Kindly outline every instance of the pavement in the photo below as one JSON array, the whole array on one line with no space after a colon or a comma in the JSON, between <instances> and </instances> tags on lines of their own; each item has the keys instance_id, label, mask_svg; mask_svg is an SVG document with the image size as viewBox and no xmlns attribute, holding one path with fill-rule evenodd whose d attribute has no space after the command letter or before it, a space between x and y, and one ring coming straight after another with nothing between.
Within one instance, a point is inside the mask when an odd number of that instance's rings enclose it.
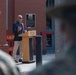
<instances>
[{"instance_id":1,"label":"pavement","mask_svg":"<svg viewBox=\"0 0 76 75\"><path fill-rule=\"evenodd\" d=\"M19 67L19 68L22 75L27 75L28 73L36 68L36 62L32 63L30 63L24 64L20 63L16 65ZM50 61L51 61L55 58L55 54L45 54L47 55L42 55L42 65L43 65L49 62ZM34 60L36 60L36 56L35 55L33 56Z\"/></svg>"}]
</instances>

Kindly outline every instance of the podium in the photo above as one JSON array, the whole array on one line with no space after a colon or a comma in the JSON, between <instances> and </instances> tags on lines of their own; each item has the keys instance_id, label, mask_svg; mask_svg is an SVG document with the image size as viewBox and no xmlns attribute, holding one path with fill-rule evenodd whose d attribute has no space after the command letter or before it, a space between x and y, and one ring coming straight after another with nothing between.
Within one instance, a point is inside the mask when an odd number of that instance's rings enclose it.
<instances>
[{"instance_id":1,"label":"podium","mask_svg":"<svg viewBox=\"0 0 76 75\"><path fill-rule=\"evenodd\" d=\"M33 54L32 41L33 36L36 36L36 30L31 30L29 31L19 35L20 36L22 37L22 53L23 61L21 62L26 63L34 62L33 59Z\"/></svg>"}]
</instances>

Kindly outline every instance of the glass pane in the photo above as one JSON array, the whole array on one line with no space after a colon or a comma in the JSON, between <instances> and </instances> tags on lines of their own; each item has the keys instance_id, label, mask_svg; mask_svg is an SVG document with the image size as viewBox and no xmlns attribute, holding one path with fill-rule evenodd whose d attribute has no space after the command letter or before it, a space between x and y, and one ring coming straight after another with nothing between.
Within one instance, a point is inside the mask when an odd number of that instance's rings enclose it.
<instances>
[{"instance_id":1,"label":"glass pane","mask_svg":"<svg viewBox=\"0 0 76 75\"><path fill-rule=\"evenodd\" d=\"M46 0L46 7L54 6L54 0Z\"/></svg>"},{"instance_id":2,"label":"glass pane","mask_svg":"<svg viewBox=\"0 0 76 75\"><path fill-rule=\"evenodd\" d=\"M52 47L52 35L51 34L47 34L46 36L47 38L46 47Z\"/></svg>"},{"instance_id":3,"label":"glass pane","mask_svg":"<svg viewBox=\"0 0 76 75\"><path fill-rule=\"evenodd\" d=\"M54 0L49 0L49 6L54 6Z\"/></svg>"},{"instance_id":4,"label":"glass pane","mask_svg":"<svg viewBox=\"0 0 76 75\"><path fill-rule=\"evenodd\" d=\"M51 19L47 19L46 22L46 29L48 30L52 29L52 20Z\"/></svg>"}]
</instances>

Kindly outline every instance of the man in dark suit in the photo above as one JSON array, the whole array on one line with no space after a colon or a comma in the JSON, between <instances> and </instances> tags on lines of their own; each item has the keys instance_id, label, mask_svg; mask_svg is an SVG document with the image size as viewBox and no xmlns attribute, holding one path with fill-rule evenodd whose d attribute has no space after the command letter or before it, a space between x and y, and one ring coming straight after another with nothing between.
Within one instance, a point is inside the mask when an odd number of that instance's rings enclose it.
<instances>
[{"instance_id":1,"label":"man in dark suit","mask_svg":"<svg viewBox=\"0 0 76 75\"><path fill-rule=\"evenodd\" d=\"M13 53L13 57L15 61L20 61L18 60L22 58L22 51L21 53L22 48L21 50L22 44L22 37L19 36L19 34L21 34L25 32L24 29L24 24L22 22L23 18L22 15L18 15L17 20L17 22L13 24L13 28L14 38L14 44ZM20 58L17 60L16 58L16 54L18 49L19 49Z\"/></svg>"},{"instance_id":2,"label":"man in dark suit","mask_svg":"<svg viewBox=\"0 0 76 75\"><path fill-rule=\"evenodd\" d=\"M65 52L64 56L58 57L60 58L53 60L55 61L50 62L47 64L43 66L37 67L37 69L28 74L31 75L76 75L76 0L59 0L59 4L55 7L54 8L50 8L47 13L47 15L50 19L50 17L57 18L59 18L61 21L60 29L62 33L65 38L64 39L66 40L65 44L66 42L65 46L67 44L66 52Z\"/></svg>"}]
</instances>

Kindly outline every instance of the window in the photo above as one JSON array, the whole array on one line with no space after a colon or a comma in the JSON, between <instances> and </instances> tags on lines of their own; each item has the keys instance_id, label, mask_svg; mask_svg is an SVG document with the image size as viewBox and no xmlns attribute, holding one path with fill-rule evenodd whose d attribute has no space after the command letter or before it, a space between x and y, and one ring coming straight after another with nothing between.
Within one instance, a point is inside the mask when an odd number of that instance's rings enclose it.
<instances>
[{"instance_id":1,"label":"window","mask_svg":"<svg viewBox=\"0 0 76 75\"><path fill-rule=\"evenodd\" d=\"M46 7L54 6L54 0L46 0Z\"/></svg>"},{"instance_id":2,"label":"window","mask_svg":"<svg viewBox=\"0 0 76 75\"><path fill-rule=\"evenodd\" d=\"M46 0L46 7L48 7L48 0Z\"/></svg>"},{"instance_id":3,"label":"window","mask_svg":"<svg viewBox=\"0 0 76 75\"><path fill-rule=\"evenodd\" d=\"M52 29L52 20L47 18L46 21L46 29L48 30Z\"/></svg>"},{"instance_id":4,"label":"window","mask_svg":"<svg viewBox=\"0 0 76 75\"><path fill-rule=\"evenodd\" d=\"M29 27L35 27L35 14L26 14L26 26Z\"/></svg>"},{"instance_id":5,"label":"window","mask_svg":"<svg viewBox=\"0 0 76 75\"><path fill-rule=\"evenodd\" d=\"M47 47L52 47L52 35L51 34L47 34L46 37L47 37L46 46Z\"/></svg>"}]
</instances>

